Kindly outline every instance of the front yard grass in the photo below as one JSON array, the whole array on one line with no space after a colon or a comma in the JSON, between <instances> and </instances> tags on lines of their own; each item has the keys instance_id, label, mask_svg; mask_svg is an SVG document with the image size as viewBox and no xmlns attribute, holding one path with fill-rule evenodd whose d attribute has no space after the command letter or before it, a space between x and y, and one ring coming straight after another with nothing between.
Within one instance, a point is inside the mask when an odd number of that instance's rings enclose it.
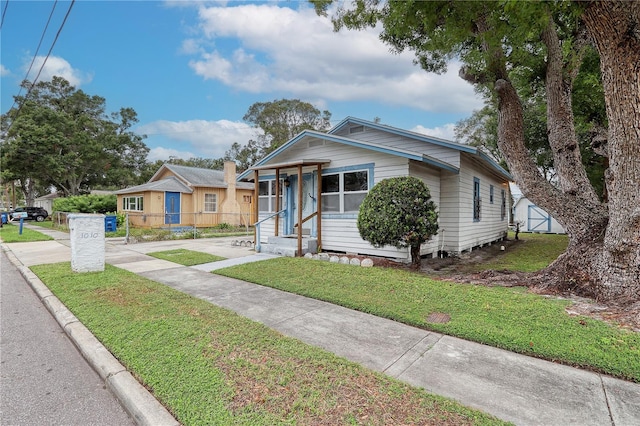
<instances>
[{"instance_id":1,"label":"front yard grass","mask_svg":"<svg viewBox=\"0 0 640 426\"><path fill-rule=\"evenodd\" d=\"M567 235L531 233L519 233L519 241L512 245L509 249L487 262L480 263L473 268L477 271L488 270L504 270L526 272L532 272L540 270L546 267L562 253L566 250L568 243ZM515 235L512 231L508 237L513 240Z\"/></svg>"},{"instance_id":2,"label":"front yard grass","mask_svg":"<svg viewBox=\"0 0 640 426\"><path fill-rule=\"evenodd\" d=\"M640 382L640 334L612 326L604 322L581 316L569 316L565 310L571 301L554 299L528 293L526 289L478 286L431 279L423 274L405 270L389 268L365 268L299 258L278 258L266 261L246 264L217 270L215 273L326 301L411 325L533 356L593 370L630 380ZM427 319L431 313L445 313L452 319L447 323L430 323Z\"/></svg>"},{"instance_id":3,"label":"front yard grass","mask_svg":"<svg viewBox=\"0 0 640 426\"><path fill-rule=\"evenodd\" d=\"M191 266L223 260L226 258L211 254L183 249L175 249L171 250L147 253L150 256L160 259L166 260L186 266Z\"/></svg>"},{"instance_id":4,"label":"front yard grass","mask_svg":"<svg viewBox=\"0 0 640 426\"><path fill-rule=\"evenodd\" d=\"M263 325L135 274L105 264L105 272L79 274L71 272L70 263L30 267L53 292L134 375L168 408L182 425L232 424L237 425L332 424L497 425L505 422L369 370L325 351L284 336Z\"/></svg>"},{"instance_id":5,"label":"front yard grass","mask_svg":"<svg viewBox=\"0 0 640 426\"><path fill-rule=\"evenodd\" d=\"M29 229L23 225L22 235L19 234L19 224L4 224L2 228L0 228L0 238L3 242L7 243L22 242L27 242L44 241L53 240L53 238L34 230Z\"/></svg>"}]
</instances>

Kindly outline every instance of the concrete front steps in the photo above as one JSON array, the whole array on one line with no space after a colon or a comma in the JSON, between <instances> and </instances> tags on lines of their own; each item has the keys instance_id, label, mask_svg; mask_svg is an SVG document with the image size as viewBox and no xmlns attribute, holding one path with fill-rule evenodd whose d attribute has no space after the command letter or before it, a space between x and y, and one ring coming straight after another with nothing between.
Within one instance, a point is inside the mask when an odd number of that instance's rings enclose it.
<instances>
[{"instance_id":1,"label":"concrete front steps","mask_svg":"<svg viewBox=\"0 0 640 426\"><path fill-rule=\"evenodd\" d=\"M266 244L260 244L260 253L266 253L289 257L296 257L297 255L298 244L297 235L290 235L286 236L269 236ZM317 253L317 239L306 236L303 236L302 241L302 253L299 255L302 256L308 253Z\"/></svg>"}]
</instances>

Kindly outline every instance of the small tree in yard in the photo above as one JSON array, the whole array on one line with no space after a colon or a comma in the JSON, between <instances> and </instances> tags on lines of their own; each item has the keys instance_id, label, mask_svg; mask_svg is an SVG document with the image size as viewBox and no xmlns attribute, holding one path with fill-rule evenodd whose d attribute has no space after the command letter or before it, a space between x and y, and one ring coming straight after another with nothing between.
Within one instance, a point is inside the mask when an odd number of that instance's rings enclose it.
<instances>
[{"instance_id":1,"label":"small tree in yard","mask_svg":"<svg viewBox=\"0 0 640 426\"><path fill-rule=\"evenodd\" d=\"M420 264L420 245L429 240L438 230L436 205L430 200L430 192L427 186L421 180L414 177L397 177L384 180L375 185L365 198L360 207L357 224L361 237L376 247L390 245L399 248L411 247L411 254L412 264L418 268Z\"/></svg>"}]
</instances>

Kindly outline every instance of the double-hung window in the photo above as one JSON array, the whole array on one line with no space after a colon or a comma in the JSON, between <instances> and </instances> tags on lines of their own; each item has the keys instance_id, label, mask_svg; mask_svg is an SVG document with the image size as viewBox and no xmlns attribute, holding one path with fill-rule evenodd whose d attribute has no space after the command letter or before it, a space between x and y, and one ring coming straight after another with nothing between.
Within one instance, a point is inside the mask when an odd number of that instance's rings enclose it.
<instances>
[{"instance_id":1,"label":"double-hung window","mask_svg":"<svg viewBox=\"0 0 640 426\"><path fill-rule=\"evenodd\" d=\"M481 208L480 185L480 180L474 177L473 186L473 221L480 221L481 217Z\"/></svg>"},{"instance_id":2,"label":"double-hung window","mask_svg":"<svg viewBox=\"0 0 640 426\"><path fill-rule=\"evenodd\" d=\"M358 212L360 205L369 191L369 170L354 170L327 174L322 176L322 211L329 213L353 213Z\"/></svg>"},{"instance_id":3,"label":"double-hung window","mask_svg":"<svg viewBox=\"0 0 640 426\"><path fill-rule=\"evenodd\" d=\"M122 206L123 210L128 211L143 211L143 196L130 196L126 197L123 197L122 201L124 202Z\"/></svg>"},{"instance_id":4,"label":"double-hung window","mask_svg":"<svg viewBox=\"0 0 640 426\"><path fill-rule=\"evenodd\" d=\"M207 212L216 212L217 210L217 194L210 193L206 193L205 195L204 193L204 211Z\"/></svg>"},{"instance_id":5,"label":"double-hung window","mask_svg":"<svg viewBox=\"0 0 640 426\"><path fill-rule=\"evenodd\" d=\"M504 189L502 189L501 192L501 220L505 220L506 216L507 216L506 199L506 194Z\"/></svg>"},{"instance_id":6,"label":"double-hung window","mask_svg":"<svg viewBox=\"0 0 640 426\"><path fill-rule=\"evenodd\" d=\"M276 206L276 182L274 178L272 180L259 181L258 201L260 212L275 212ZM280 209L284 208L283 207L283 181L281 178L280 183Z\"/></svg>"}]
</instances>

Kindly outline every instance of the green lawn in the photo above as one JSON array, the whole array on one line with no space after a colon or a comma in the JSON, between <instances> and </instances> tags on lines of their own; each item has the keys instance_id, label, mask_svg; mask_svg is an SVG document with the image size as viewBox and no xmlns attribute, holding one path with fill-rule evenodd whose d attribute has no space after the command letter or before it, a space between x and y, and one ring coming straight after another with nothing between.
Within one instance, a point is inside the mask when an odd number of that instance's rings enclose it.
<instances>
[{"instance_id":1,"label":"green lawn","mask_svg":"<svg viewBox=\"0 0 640 426\"><path fill-rule=\"evenodd\" d=\"M520 353L595 370L623 378L640 382L640 335L590 318L569 316L564 310L571 302L531 294L523 288L486 287L431 279L421 273L389 268L365 268L299 258L279 258L266 261L220 269L216 273L326 301L426 329L432 330ZM426 318L433 313L446 313L452 318L448 323L429 323Z\"/></svg>"},{"instance_id":2,"label":"green lawn","mask_svg":"<svg viewBox=\"0 0 640 426\"><path fill-rule=\"evenodd\" d=\"M35 266L31 268L79 319L172 413L183 425L270 425L317 424L320 419L326 425L373 424L491 425L504 423L494 418L374 372L324 351L283 335L260 324L132 273L107 265L104 272L79 274L72 272L68 263Z\"/></svg>"},{"instance_id":3,"label":"green lawn","mask_svg":"<svg viewBox=\"0 0 640 426\"><path fill-rule=\"evenodd\" d=\"M41 233L23 226L22 235L19 234L19 224L4 224L2 228L0 228L0 237L4 243L23 242L27 242L42 241L53 240L53 238Z\"/></svg>"},{"instance_id":4,"label":"green lawn","mask_svg":"<svg viewBox=\"0 0 640 426\"><path fill-rule=\"evenodd\" d=\"M529 233L520 233L519 237L519 241L512 245L509 249L497 256L492 260L475 266L474 269L478 271L483 270L505 270L527 272L533 272L545 268L562 253L565 251L568 244L568 237L565 235L547 234ZM510 233L509 237L512 241L515 235L514 233Z\"/></svg>"},{"instance_id":5,"label":"green lawn","mask_svg":"<svg viewBox=\"0 0 640 426\"><path fill-rule=\"evenodd\" d=\"M211 254L183 249L174 249L176 250L171 250L147 253L150 256L180 264L186 266L191 266L223 260L226 258Z\"/></svg>"}]
</instances>

